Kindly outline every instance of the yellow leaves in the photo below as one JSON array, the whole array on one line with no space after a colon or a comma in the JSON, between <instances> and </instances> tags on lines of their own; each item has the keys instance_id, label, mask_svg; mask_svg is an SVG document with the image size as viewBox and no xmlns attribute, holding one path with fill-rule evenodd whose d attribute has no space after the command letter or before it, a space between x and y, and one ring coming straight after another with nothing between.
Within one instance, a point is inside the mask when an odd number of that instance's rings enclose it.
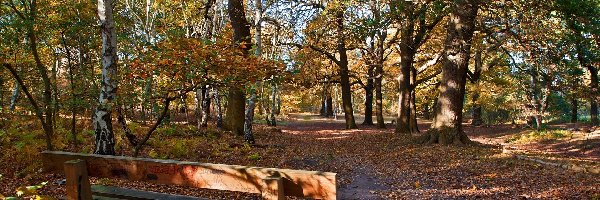
<instances>
[{"instance_id":1,"label":"yellow leaves","mask_svg":"<svg viewBox=\"0 0 600 200\"><path fill-rule=\"evenodd\" d=\"M420 189L422 186L420 182L421 181L416 181L414 184L414 185L416 189Z\"/></svg>"},{"instance_id":2,"label":"yellow leaves","mask_svg":"<svg viewBox=\"0 0 600 200\"><path fill-rule=\"evenodd\" d=\"M487 174L486 177L487 180L489 181L494 179L498 176L497 175L496 173L490 173L492 174Z\"/></svg>"},{"instance_id":3,"label":"yellow leaves","mask_svg":"<svg viewBox=\"0 0 600 200\"><path fill-rule=\"evenodd\" d=\"M45 196L38 195L36 192L47 184L47 182L43 182L38 185L30 186L22 186L16 189L16 193L18 197L24 197L31 196L35 197L32 199L45 200L53 199L53 198Z\"/></svg>"},{"instance_id":4,"label":"yellow leaves","mask_svg":"<svg viewBox=\"0 0 600 200\"><path fill-rule=\"evenodd\" d=\"M55 198L49 196L43 195L37 195L33 196L36 197L33 199L38 200L55 200Z\"/></svg>"},{"instance_id":5,"label":"yellow leaves","mask_svg":"<svg viewBox=\"0 0 600 200\"><path fill-rule=\"evenodd\" d=\"M17 187L16 192L17 196L29 196L35 194L35 193L37 190L37 188L33 188L30 186L22 186L18 188Z\"/></svg>"},{"instance_id":6,"label":"yellow leaves","mask_svg":"<svg viewBox=\"0 0 600 200\"><path fill-rule=\"evenodd\" d=\"M473 190L473 191L478 189L476 185L472 184L471 188L469 189L472 190Z\"/></svg>"},{"instance_id":7,"label":"yellow leaves","mask_svg":"<svg viewBox=\"0 0 600 200\"><path fill-rule=\"evenodd\" d=\"M151 158L158 158L159 156L159 154L153 149L151 149L148 154Z\"/></svg>"}]
</instances>

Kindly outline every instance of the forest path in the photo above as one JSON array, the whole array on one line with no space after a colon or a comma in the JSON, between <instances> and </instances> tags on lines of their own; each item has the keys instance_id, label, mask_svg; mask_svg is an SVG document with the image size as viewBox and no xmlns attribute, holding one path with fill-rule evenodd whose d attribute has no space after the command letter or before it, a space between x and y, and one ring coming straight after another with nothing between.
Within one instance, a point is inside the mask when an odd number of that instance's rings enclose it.
<instances>
[{"instance_id":1,"label":"forest path","mask_svg":"<svg viewBox=\"0 0 600 200\"><path fill-rule=\"evenodd\" d=\"M365 165L360 166L355 166L352 171L351 182L339 188L338 193L338 199L368 199L372 200L385 199L376 194L392 189L387 185L386 185L382 179L376 175L373 169L373 166Z\"/></svg>"},{"instance_id":2,"label":"forest path","mask_svg":"<svg viewBox=\"0 0 600 200\"><path fill-rule=\"evenodd\" d=\"M358 199L378 200L383 198L379 194L389 191L391 188L382 175L377 172L377 168L373 163L373 159L380 159L377 157L373 157L370 151L354 151L360 148L367 147L361 140L352 140L351 138L363 135L381 134L383 132L388 132L393 131L391 126L387 129L375 129L374 126L361 126L361 128L356 130L345 130L343 116L338 116L338 118L324 118L316 115L306 114L293 114L285 125L280 127L284 133L289 133L306 136L308 140L317 143L324 141L336 143L343 143L343 145L323 145L331 147L323 149L323 155L336 155L336 159L330 159L328 165L339 166L344 169L338 173L338 198L351 200ZM356 122L360 125L364 118L357 116ZM311 160L305 160L303 163L311 165ZM391 117L385 120L390 121Z\"/></svg>"}]
</instances>

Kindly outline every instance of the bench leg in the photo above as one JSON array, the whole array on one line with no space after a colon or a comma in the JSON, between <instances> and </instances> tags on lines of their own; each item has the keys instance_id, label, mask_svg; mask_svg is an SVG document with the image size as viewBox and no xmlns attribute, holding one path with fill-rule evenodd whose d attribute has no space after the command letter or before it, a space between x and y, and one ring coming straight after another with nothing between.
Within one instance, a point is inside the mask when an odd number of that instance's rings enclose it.
<instances>
[{"instance_id":1,"label":"bench leg","mask_svg":"<svg viewBox=\"0 0 600 200\"><path fill-rule=\"evenodd\" d=\"M283 179L280 177L268 177L263 179L265 186L264 190L262 193L262 198L265 200L283 200L285 199L283 183Z\"/></svg>"},{"instance_id":2,"label":"bench leg","mask_svg":"<svg viewBox=\"0 0 600 200\"><path fill-rule=\"evenodd\" d=\"M87 169L85 161L81 160L71 160L64 163L64 169L66 180L67 200L91 200L92 198L91 186L89 181Z\"/></svg>"}]
</instances>

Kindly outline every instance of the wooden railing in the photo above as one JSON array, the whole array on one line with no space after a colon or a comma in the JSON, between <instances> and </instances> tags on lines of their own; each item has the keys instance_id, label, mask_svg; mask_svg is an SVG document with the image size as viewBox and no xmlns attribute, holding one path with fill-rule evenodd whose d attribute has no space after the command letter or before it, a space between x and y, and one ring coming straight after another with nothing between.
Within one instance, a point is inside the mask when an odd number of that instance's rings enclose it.
<instances>
[{"instance_id":1,"label":"wooden railing","mask_svg":"<svg viewBox=\"0 0 600 200\"><path fill-rule=\"evenodd\" d=\"M91 199L91 192L88 177L109 178L115 178L136 181L143 181L161 184L187 186L191 187L252 193L260 193L264 199L282 199L286 196L307 197L317 199L336 199L336 174L328 172L310 171L242 166L238 165L229 165L153 159L127 157L121 156L95 155L53 151L43 151L44 171L49 172L64 172L67 180L67 199Z\"/></svg>"}]
</instances>

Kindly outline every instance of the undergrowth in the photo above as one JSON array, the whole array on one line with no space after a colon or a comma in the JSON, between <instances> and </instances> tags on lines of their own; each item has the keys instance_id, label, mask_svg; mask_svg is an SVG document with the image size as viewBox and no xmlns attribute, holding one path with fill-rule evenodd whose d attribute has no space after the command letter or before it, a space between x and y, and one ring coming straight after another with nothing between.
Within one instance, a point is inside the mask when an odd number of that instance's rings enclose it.
<instances>
[{"instance_id":1,"label":"undergrowth","mask_svg":"<svg viewBox=\"0 0 600 200\"><path fill-rule=\"evenodd\" d=\"M573 133L567 130L549 129L543 130L531 130L525 131L519 134L517 134L505 140L505 142L510 143L525 144L535 142L553 140L558 140L565 139L573 137Z\"/></svg>"}]
</instances>

